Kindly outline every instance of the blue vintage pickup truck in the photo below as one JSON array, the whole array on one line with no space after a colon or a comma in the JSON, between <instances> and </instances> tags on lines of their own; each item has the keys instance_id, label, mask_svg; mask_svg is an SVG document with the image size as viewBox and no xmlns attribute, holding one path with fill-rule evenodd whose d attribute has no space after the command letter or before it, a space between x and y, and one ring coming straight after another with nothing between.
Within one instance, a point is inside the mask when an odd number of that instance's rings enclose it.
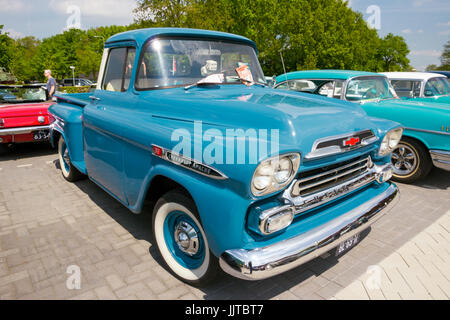
<instances>
[{"instance_id":1,"label":"blue vintage pickup truck","mask_svg":"<svg viewBox=\"0 0 450 320\"><path fill-rule=\"evenodd\" d=\"M56 120L52 125L51 142L58 147L60 164L64 178L72 183L85 175L134 213L142 213L144 202L153 204L152 232L155 244L168 268L173 274L189 284L200 286L210 282L220 269L236 277L251 280L265 279L286 271L331 251L341 254L357 243L359 234L390 209L398 198L398 189L390 180L392 173L390 159L392 150L401 139L402 129L398 123L369 117L358 105L299 93L278 91L268 87L259 63L255 43L243 37L225 33L199 30L163 28L132 31L113 36L106 43L96 91L90 94L59 95L50 112Z\"/></svg>"}]
</instances>

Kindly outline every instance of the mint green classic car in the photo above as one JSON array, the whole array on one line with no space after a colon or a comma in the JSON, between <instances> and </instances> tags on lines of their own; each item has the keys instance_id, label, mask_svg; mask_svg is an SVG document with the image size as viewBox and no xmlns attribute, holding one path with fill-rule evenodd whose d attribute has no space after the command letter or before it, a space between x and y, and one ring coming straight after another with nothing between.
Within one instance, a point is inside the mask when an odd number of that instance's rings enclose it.
<instances>
[{"instance_id":1,"label":"mint green classic car","mask_svg":"<svg viewBox=\"0 0 450 320\"><path fill-rule=\"evenodd\" d=\"M448 103L429 102L412 99L408 100L400 99L386 76L375 73L339 70L322 70L320 71L304 71L294 72L278 76L274 88L292 90L304 93L320 95L361 104L363 108L369 116L388 119L401 123L405 129L402 140L392 154L392 164L394 168L394 177L398 182L411 183L427 176L433 166L450 171L450 107Z\"/></svg>"}]
</instances>

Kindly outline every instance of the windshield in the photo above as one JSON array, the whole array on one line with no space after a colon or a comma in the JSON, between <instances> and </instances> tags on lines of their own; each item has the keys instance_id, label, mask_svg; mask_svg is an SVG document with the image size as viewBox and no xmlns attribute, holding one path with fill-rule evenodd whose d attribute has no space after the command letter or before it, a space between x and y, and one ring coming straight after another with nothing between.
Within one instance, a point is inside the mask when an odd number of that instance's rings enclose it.
<instances>
[{"instance_id":1,"label":"windshield","mask_svg":"<svg viewBox=\"0 0 450 320\"><path fill-rule=\"evenodd\" d=\"M265 79L254 49L249 45L213 40L167 39L155 39L147 44L140 61L136 84L136 88L141 90L191 85L213 74L224 74L224 83L228 84L237 83L241 83L236 72L237 67L248 66L249 69L255 82L266 83Z\"/></svg>"},{"instance_id":2,"label":"windshield","mask_svg":"<svg viewBox=\"0 0 450 320\"><path fill-rule=\"evenodd\" d=\"M346 100L351 101L364 101L378 99L391 99L398 98L394 90L391 86L389 82L386 77L380 77L374 76L372 77L366 77L356 78L350 81L347 86L346 95Z\"/></svg>"},{"instance_id":3,"label":"windshield","mask_svg":"<svg viewBox=\"0 0 450 320\"><path fill-rule=\"evenodd\" d=\"M439 96L446 95L450 94L450 91L448 82L446 78L433 78L428 81L425 87L425 96Z\"/></svg>"},{"instance_id":4,"label":"windshield","mask_svg":"<svg viewBox=\"0 0 450 320\"><path fill-rule=\"evenodd\" d=\"M35 102L42 102L47 100L46 91L42 87L38 86L25 87L15 86L0 86L0 103L12 103Z\"/></svg>"}]
</instances>

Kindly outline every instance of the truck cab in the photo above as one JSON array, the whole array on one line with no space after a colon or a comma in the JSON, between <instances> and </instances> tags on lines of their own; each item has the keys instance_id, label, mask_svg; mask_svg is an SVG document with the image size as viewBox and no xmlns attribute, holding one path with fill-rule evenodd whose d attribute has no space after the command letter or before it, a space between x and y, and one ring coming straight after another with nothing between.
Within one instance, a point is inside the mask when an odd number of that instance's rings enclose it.
<instances>
[{"instance_id":1,"label":"truck cab","mask_svg":"<svg viewBox=\"0 0 450 320\"><path fill-rule=\"evenodd\" d=\"M152 231L154 241L168 270L183 281L200 287L214 279L220 269L238 278L249 280L266 279L296 267L331 250L340 255L358 242L359 234L389 210L398 198L398 188L388 180L392 177L391 153L401 139L402 129L398 123L369 117L358 105L301 93L274 90L268 87L258 59L256 44L247 38L222 32L186 29L158 28L131 31L113 36L106 43L96 91L88 94L57 95L57 104L49 108L54 120L51 131L51 141L58 148L63 177L71 183L86 176L135 214L148 213L153 215ZM144 209L144 202L153 204L151 209Z\"/></svg>"}]
</instances>

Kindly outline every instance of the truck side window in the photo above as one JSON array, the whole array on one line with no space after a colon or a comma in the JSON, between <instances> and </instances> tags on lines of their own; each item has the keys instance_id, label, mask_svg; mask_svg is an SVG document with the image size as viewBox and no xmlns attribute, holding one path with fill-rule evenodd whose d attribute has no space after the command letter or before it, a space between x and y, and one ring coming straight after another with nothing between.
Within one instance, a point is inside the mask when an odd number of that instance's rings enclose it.
<instances>
[{"instance_id":1,"label":"truck side window","mask_svg":"<svg viewBox=\"0 0 450 320\"><path fill-rule=\"evenodd\" d=\"M111 49L107 62L105 74L102 85L102 89L107 91L122 92L128 90L132 73L136 52L135 48L123 47L125 48L117 48Z\"/></svg>"}]
</instances>

